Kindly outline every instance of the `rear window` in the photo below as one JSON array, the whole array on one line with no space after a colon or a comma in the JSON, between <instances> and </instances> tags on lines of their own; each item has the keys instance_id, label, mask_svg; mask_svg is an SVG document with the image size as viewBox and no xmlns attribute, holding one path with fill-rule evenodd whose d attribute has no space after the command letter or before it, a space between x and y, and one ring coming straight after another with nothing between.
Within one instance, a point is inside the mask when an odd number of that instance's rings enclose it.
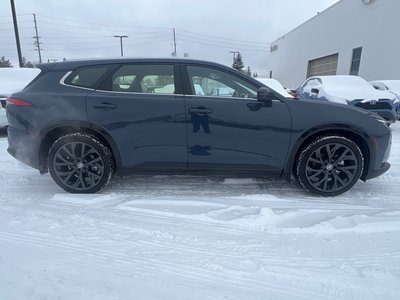
<instances>
[{"instance_id":1,"label":"rear window","mask_svg":"<svg viewBox=\"0 0 400 300\"><path fill-rule=\"evenodd\" d=\"M102 76L106 73L109 68L109 66L89 66L85 67L82 67L75 70L64 82L67 84L80 87L91 88L95 89L97 87L97 83Z\"/></svg>"}]
</instances>

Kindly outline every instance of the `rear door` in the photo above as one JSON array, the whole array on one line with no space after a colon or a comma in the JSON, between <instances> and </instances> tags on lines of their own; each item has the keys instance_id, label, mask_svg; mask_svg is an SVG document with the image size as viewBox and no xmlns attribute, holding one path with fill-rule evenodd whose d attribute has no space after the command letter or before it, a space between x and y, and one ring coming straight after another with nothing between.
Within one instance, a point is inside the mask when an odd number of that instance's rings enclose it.
<instances>
[{"instance_id":1,"label":"rear door","mask_svg":"<svg viewBox=\"0 0 400 300\"><path fill-rule=\"evenodd\" d=\"M94 126L98 126L112 137L119 149L122 167L135 170L146 171L166 169L180 171L186 170L187 164L184 98L182 94L182 86L179 68L172 63L168 64L160 63L135 63L122 65L104 82L100 88L89 95L87 99L87 108L90 121Z\"/></svg>"}]
</instances>

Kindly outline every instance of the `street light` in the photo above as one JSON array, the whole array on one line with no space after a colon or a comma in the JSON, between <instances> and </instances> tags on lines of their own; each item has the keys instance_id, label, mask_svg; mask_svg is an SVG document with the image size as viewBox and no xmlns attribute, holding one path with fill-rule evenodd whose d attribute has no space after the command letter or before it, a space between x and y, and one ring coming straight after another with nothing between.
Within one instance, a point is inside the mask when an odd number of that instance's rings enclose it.
<instances>
[{"instance_id":1,"label":"street light","mask_svg":"<svg viewBox=\"0 0 400 300\"><path fill-rule=\"evenodd\" d=\"M122 39L124 38L128 38L128 36L126 35L114 35L114 37L116 37L120 39L120 45L121 53L121 57L123 57L123 46Z\"/></svg>"}]
</instances>

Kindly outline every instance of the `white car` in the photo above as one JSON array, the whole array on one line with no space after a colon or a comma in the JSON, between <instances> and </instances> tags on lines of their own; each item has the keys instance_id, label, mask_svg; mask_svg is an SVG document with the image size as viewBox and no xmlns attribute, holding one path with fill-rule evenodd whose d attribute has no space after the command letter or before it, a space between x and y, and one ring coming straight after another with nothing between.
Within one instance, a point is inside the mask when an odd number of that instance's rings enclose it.
<instances>
[{"instance_id":1,"label":"white car","mask_svg":"<svg viewBox=\"0 0 400 300\"><path fill-rule=\"evenodd\" d=\"M370 84L377 90L386 91L391 93L395 95L397 99L396 99L394 103L395 103L397 112L397 119L400 120L400 80L373 80L375 81L370 81Z\"/></svg>"},{"instance_id":2,"label":"white car","mask_svg":"<svg viewBox=\"0 0 400 300\"><path fill-rule=\"evenodd\" d=\"M5 110L6 103L5 99L13 93L20 91L40 73L40 69L36 68L0 68L0 103L1 101L0 110L0 127L3 127L7 125L6 113Z\"/></svg>"},{"instance_id":3,"label":"white car","mask_svg":"<svg viewBox=\"0 0 400 300\"><path fill-rule=\"evenodd\" d=\"M268 87L277 92L283 96L287 98L294 98L293 96L289 94L285 88L284 88L280 82L275 79L271 78L260 78L256 77L255 79L259 81Z\"/></svg>"},{"instance_id":4,"label":"white car","mask_svg":"<svg viewBox=\"0 0 400 300\"><path fill-rule=\"evenodd\" d=\"M365 109L376 113L385 119L388 124L395 123L397 114L394 102L396 98L393 94L386 91L380 91L375 89L365 80L359 76L345 75L333 75L329 76L317 76L311 77L304 82L299 89L299 100L306 100L313 99L352 105L356 107Z\"/></svg>"}]
</instances>

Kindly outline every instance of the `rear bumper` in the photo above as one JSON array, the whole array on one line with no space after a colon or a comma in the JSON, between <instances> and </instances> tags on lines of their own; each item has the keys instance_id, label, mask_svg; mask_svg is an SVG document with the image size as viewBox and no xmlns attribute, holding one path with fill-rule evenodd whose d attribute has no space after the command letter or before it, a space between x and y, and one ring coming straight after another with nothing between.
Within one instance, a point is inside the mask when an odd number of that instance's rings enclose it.
<instances>
[{"instance_id":1,"label":"rear bumper","mask_svg":"<svg viewBox=\"0 0 400 300\"><path fill-rule=\"evenodd\" d=\"M36 169L39 169L39 162L38 147L35 141L28 135L23 131L14 128L10 126L8 129L8 150L7 148L8 153L18 160Z\"/></svg>"}]
</instances>

